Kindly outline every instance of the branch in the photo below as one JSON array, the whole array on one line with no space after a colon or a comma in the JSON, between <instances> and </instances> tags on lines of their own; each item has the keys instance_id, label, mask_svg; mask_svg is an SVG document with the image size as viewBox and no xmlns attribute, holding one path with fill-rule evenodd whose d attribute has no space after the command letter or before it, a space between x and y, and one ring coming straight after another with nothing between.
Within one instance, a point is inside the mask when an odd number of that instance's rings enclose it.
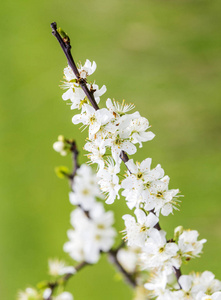
<instances>
[{"instance_id":1,"label":"branch","mask_svg":"<svg viewBox=\"0 0 221 300\"><path fill-rule=\"evenodd\" d=\"M56 287L58 287L62 282L62 284L66 284L69 279L74 275L77 273L68 273L66 274L62 277L53 282L49 282L48 285L48 286L51 290L51 295L47 298L43 299L46 300L52 300L52 297L51 297ZM75 268L76 272L77 272L82 269L87 265L91 265L90 264L84 261L82 262L78 265Z\"/></svg>"},{"instance_id":2,"label":"branch","mask_svg":"<svg viewBox=\"0 0 221 300\"><path fill-rule=\"evenodd\" d=\"M121 265L117 259L117 254L120 249L126 244L124 243L122 243L119 247L114 250L112 249L107 252L109 255L110 260L117 268L123 275L127 283L134 288L137 285L135 279L132 274L129 274ZM55 289L61 284L65 285L66 283L67 285L68 280L74 276L75 274L86 266L91 266L91 264L85 261L83 261L76 266L74 267L76 271L75 273L68 273L66 274L62 277L53 282L49 282L47 287L51 289L51 295L47 298L43 299L46 300L52 300L52 296ZM106 252L101 252L104 253Z\"/></svg>"},{"instance_id":3,"label":"branch","mask_svg":"<svg viewBox=\"0 0 221 300\"><path fill-rule=\"evenodd\" d=\"M55 22L51 24L52 32L52 34L56 37L68 61L69 66L71 67L74 73L77 78L79 83L86 95L91 104L94 108L96 110L100 109L99 108L94 98L93 93L90 92L86 84L86 80L80 77L80 75L73 58L71 53L71 49L70 40L68 36L66 34L63 40L57 30L57 26L56 22ZM129 158L125 151L121 151L120 156L120 157L125 164L129 159ZM177 268L173 267L175 275L178 281L179 277L181 276L181 272L180 269L175 269ZM116 257L115 255L115 259L113 253L112 252L110 255L113 258L114 264L115 262L118 268ZM158 230L160 231L161 229L160 225L158 222L154 227ZM124 274L123 270L120 271ZM131 173L129 169L127 170ZM136 286L136 284L132 286Z\"/></svg>"},{"instance_id":4,"label":"branch","mask_svg":"<svg viewBox=\"0 0 221 300\"><path fill-rule=\"evenodd\" d=\"M133 288L135 288L137 285L137 283L133 275L134 274L129 274L122 266L119 262L117 258L117 254L119 250L119 248L115 250L109 250L108 253L110 261L115 265L118 270L124 277L126 282Z\"/></svg>"},{"instance_id":5,"label":"branch","mask_svg":"<svg viewBox=\"0 0 221 300\"><path fill-rule=\"evenodd\" d=\"M71 175L69 177L71 180L71 186L73 183L73 181L76 174L77 170L80 166L79 161L78 163L78 158L79 152L77 148L76 142L73 140L68 140L67 138L66 142L70 145L70 151L72 152L73 158L73 171Z\"/></svg>"},{"instance_id":6,"label":"branch","mask_svg":"<svg viewBox=\"0 0 221 300\"><path fill-rule=\"evenodd\" d=\"M81 78L80 74L77 68L71 53L71 48L70 41L69 37L65 34L66 35L62 38L58 31L58 30L61 31L61 29L58 29L57 31L57 26L56 22L53 22L51 25L52 30L52 34L56 37L68 61L69 66L70 66L74 73L77 79L77 81L80 85L95 110L98 110L99 108L95 100L93 93L93 91L90 91L87 86L87 83L85 79Z\"/></svg>"},{"instance_id":7,"label":"branch","mask_svg":"<svg viewBox=\"0 0 221 300\"><path fill-rule=\"evenodd\" d=\"M180 269L175 269L177 268L173 267L174 273L177 279L178 284L181 290L182 288L178 280L179 280L179 279L182 274Z\"/></svg>"}]
</instances>

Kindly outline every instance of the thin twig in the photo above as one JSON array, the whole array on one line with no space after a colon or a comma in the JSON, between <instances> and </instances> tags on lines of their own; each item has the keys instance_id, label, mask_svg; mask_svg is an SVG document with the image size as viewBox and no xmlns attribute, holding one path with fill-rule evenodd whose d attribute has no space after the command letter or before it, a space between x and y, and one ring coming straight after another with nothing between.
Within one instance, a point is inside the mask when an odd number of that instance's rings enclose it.
<instances>
[{"instance_id":1,"label":"thin twig","mask_svg":"<svg viewBox=\"0 0 221 300\"><path fill-rule=\"evenodd\" d=\"M58 32L57 30L57 26L56 22L53 22L51 25L52 30L52 34L56 37L68 61L69 66L70 66L74 73L77 79L77 83L78 82L85 93L87 97L91 103L95 110L98 110L99 108L96 102L94 97L93 92L88 89L86 80L83 78L81 78L80 74L77 68L71 53L71 49L70 40L68 37L62 38Z\"/></svg>"},{"instance_id":2,"label":"thin twig","mask_svg":"<svg viewBox=\"0 0 221 300\"><path fill-rule=\"evenodd\" d=\"M110 261L115 265L118 270L124 277L126 282L133 288L135 288L137 285L136 279L134 278L133 274L129 274L123 267L119 262L117 258L117 254L119 250L119 249L115 250L109 250L108 253Z\"/></svg>"},{"instance_id":3,"label":"thin twig","mask_svg":"<svg viewBox=\"0 0 221 300\"><path fill-rule=\"evenodd\" d=\"M52 295L56 287L58 287L62 282L62 284L66 284L69 279L77 273L68 273L66 274L62 277L53 282L49 282L48 285L48 286L51 290L51 293L49 297L44 299L45 300L52 300ZM84 261L79 264L80 265L75 266L75 269L77 272L84 268L86 265L90 265L90 264Z\"/></svg>"},{"instance_id":4,"label":"thin twig","mask_svg":"<svg viewBox=\"0 0 221 300\"><path fill-rule=\"evenodd\" d=\"M177 281L179 285L180 289L182 289L181 284L180 286L179 279L181 275L182 275L181 270L174 267L173 266L174 273L177 279Z\"/></svg>"},{"instance_id":5,"label":"thin twig","mask_svg":"<svg viewBox=\"0 0 221 300\"><path fill-rule=\"evenodd\" d=\"M73 158L73 171L71 175L70 176L71 182L72 180L71 184L73 184L73 181L76 174L77 170L80 166L80 165L78 161L79 152L75 141L73 140L66 140L66 141L70 146L70 151L72 152Z\"/></svg>"}]
</instances>

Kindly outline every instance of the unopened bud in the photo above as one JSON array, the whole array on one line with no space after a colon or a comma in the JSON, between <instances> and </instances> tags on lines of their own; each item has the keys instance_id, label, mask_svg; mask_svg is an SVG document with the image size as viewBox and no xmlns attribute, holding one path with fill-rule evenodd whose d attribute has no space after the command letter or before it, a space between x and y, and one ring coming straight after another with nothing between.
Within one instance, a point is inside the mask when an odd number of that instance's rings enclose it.
<instances>
[{"instance_id":1,"label":"unopened bud","mask_svg":"<svg viewBox=\"0 0 221 300\"><path fill-rule=\"evenodd\" d=\"M183 226L179 226L175 228L174 231L174 240L176 241L183 232L184 230Z\"/></svg>"},{"instance_id":2,"label":"unopened bud","mask_svg":"<svg viewBox=\"0 0 221 300\"><path fill-rule=\"evenodd\" d=\"M57 29L57 30L61 37L65 43L69 43L70 41L70 39L68 35L60 28Z\"/></svg>"}]
</instances>

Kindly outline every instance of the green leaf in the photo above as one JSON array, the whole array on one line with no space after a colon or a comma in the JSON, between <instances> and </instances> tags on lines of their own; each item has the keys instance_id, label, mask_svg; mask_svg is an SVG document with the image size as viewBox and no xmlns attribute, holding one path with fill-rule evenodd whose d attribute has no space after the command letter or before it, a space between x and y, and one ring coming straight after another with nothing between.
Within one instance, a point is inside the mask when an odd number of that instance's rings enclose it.
<instances>
[{"instance_id":1,"label":"green leaf","mask_svg":"<svg viewBox=\"0 0 221 300\"><path fill-rule=\"evenodd\" d=\"M57 176L57 177L62 179L66 177L69 177L70 176L70 172L68 168L65 166L60 166L55 168L55 172Z\"/></svg>"}]
</instances>

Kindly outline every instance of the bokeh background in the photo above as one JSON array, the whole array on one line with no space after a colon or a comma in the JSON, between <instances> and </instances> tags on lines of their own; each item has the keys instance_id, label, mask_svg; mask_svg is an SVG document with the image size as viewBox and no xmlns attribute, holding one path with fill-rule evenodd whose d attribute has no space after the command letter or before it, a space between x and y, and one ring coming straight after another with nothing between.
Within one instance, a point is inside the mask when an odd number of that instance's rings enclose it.
<instances>
[{"instance_id":1,"label":"bokeh background","mask_svg":"<svg viewBox=\"0 0 221 300\"><path fill-rule=\"evenodd\" d=\"M220 259L221 245L221 205L220 186L221 162L220 157L221 135L220 111L221 47L220 31L221 19L221 1L179 0L175 1L149 0L74 1L44 0L32 1L19 0L15 1L1 1L0 8L1 53L0 106L1 155L0 192L0 298L8 300L16 298L17 291L47 278L47 261L49 257L59 257L71 262L67 255L63 253L62 246L67 239L66 234L69 224L69 215L72 208L68 200L68 184L55 176L54 167L60 165L70 165L69 159L61 157L52 150L52 145L59 134L76 139L81 149L87 132L82 132L70 122L74 112L61 100L62 91L59 86L66 60L56 40L51 34L50 23L56 21L71 37L75 60L84 62L86 58L97 61L98 69L93 77L100 86L106 84L108 90L105 96L120 100L125 99L136 104L136 109L149 119L156 138L139 150L135 158L141 160L147 157L153 157L153 166L160 162L171 179L170 188L179 188L184 196L180 211L160 221L163 227L171 236L174 227L181 224L188 228L200 230L200 237L208 240L201 258L192 261L182 268L183 272L210 270L216 274L217 278L221 279L221 263ZM70 281L68 287L73 293L76 299L132 299L132 292L116 275L104 256L97 266L86 268ZM127 210L123 198L110 208L115 210L118 231L124 227L120 216ZM81 150L81 163L86 160Z\"/></svg>"}]
</instances>

